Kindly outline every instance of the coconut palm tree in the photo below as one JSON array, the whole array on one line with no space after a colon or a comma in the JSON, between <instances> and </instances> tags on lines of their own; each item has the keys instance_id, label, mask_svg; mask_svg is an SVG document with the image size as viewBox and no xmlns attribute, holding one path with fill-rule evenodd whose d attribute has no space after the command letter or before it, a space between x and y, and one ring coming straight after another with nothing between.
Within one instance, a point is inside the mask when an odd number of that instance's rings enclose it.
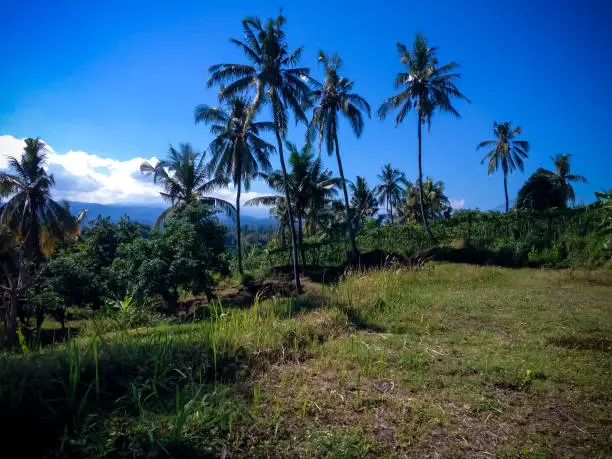
<instances>
[{"instance_id":1,"label":"coconut palm tree","mask_svg":"<svg viewBox=\"0 0 612 459\"><path fill-rule=\"evenodd\" d=\"M354 228L359 229L362 223L365 218L374 216L378 210L378 203L374 195L374 191L369 188L365 179L358 175L355 184L350 184L352 195L351 200L351 204Z\"/></svg>"},{"instance_id":2,"label":"coconut palm tree","mask_svg":"<svg viewBox=\"0 0 612 459\"><path fill-rule=\"evenodd\" d=\"M435 220L449 214L452 209L448 198L444 192L444 183L441 181L434 181L431 177L427 177L423 184L423 191L419 190L418 184L409 184L407 185L403 200L399 209L400 218L404 221L418 221L424 219L420 212L424 211L428 220ZM421 204L421 196L423 196L422 205Z\"/></svg>"},{"instance_id":3,"label":"coconut palm tree","mask_svg":"<svg viewBox=\"0 0 612 459\"><path fill-rule=\"evenodd\" d=\"M45 144L38 139L26 138L22 158L9 157L9 173L0 173L0 197L9 199L0 207L0 223L5 224L22 240L24 257L36 265L40 263L44 257L41 245L41 238L50 243L50 239L62 240L66 234L77 234L79 226L77 220L72 216L68 207L63 203L55 202L51 196L51 188L56 184L53 175L46 172L45 167L47 157Z\"/></svg>"},{"instance_id":4,"label":"coconut palm tree","mask_svg":"<svg viewBox=\"0 0 612 459\"><path fill-rule=\"evenodd\" d=\"M486 154L481 163L488 162L488 174L490 175L497 170L501 169L504 175L505 209L507 213L509 208L509 202L507 186L507 175L517 168L522 171L524 170L524 164L523 160L528 157L529 145L528 141L516 139L522 132L522 128L519 126L513 128L511 122L498 123L494 122L493 129L495 140L488 140L480 143L476 148L492 147Z\"/></svg>"},{"instance_id":5,"label":"coconut palm tree","mask_svg":"<svg viewBox=\"0 0 612 459\"><path fill-rule=\"evenodd\" d=\"M146 161L142 163L140 167L141 173L152 176L155 184L159 183L164 191L159 193L165 201L170 202L171 206L162 213L155 222L154 227L159 228L170 214L186 204L197 200L205 203L214 208L222 211L232 216L236 209L227 201L207 195L208 193L226 186L228 182L227 178L219 175L211 177L210 171L204 163L205 153L196 153L189 143L181 144L178 150L170 145L167 159L159 161L155 166Z\"/></svg>"},{"instance_id":6,"label":"coconut palm tree","mask_svg":"<svg viewBox=\"0 0 612 459\"><path fill-rule=\"evenodd\" d=\"M249 192L252 178L260 171L269 172L271 168L269 157L275 150L273 146L259 137L260 132L273 129L273 123L267 122L248 122L250 114L246 100L242 98L234 98L228 102L226 108L212 107L205 105L199 105L195 110L195 122L203 122L211 125L211 133L216 136L209 147L212 156L208 166L215 171L215 176L222 176L232 181L237 191L236 200L236 224L238 267L239 273L243 276L240 212L240 202L242 187Z\"/></svg>"},{"instance_id":7,"label":"coconut palm tree","mask_svg":"<svg viewBox=\"0 0 612 459\"><path fill-rule=\"evenodd\" d=\"M244 40L231 39L231 41L242 49L250 64L222 64L214 65L209 68L210 76L207 82L208 87L218 84L225 85L221 87L219 95L222 100L231 98L251 90L255 93L250 105L251 118L255 116L263 103L270 103L284 186L285 200L290 201L286 167L283 152L283 140L287 135L289 113L293 113L296 121L308 123L304 111L308 103L309 92L308 81L309 69L296 67L302 52L302 46L290 53L284 31L285 19L281 14L276 19L269 18L264 24L258 17L250 17L243 20ZM301 293L301 288L297 264L297 245L291 205L288 210L291 233L294 279L296 290Z\"/></svg>"},{"instance_id":8,"label":"coconut palm tree","mask_svg":"<svg viewBox=\"0 0 612 459\"><path fill-rule=\"evenodd\" d=\"M572 182L581 183L587 183L587 179L583 176L575 174L571 174L570 159L572 155L568 153L569 154L558 154L552 157L555 169L552 173L553 179L558 182L563 194L564 201L570 200L575 204L575 195L574 190L571 184Z\"/></svg>"},{"instance_id":9,"label":"coconut palm tree","mask_svg":"<svg viewBox=\"0 0 612 459\"><path fill-rule=\"evenodd\" d=\"M411 52L401 43L397 44L401 63L406 66L406 71L398 73L395 80L395 88L402 89L400 93L387 99L381 106L378 111L379 118L384 119L389 111L399 109L396 119L396 126L404 120L407 113L413 109L417 112L418 124L418 184L419 190L423 190L422 156L422 125L427 124L430 129L432 115L436 110L449 113L457 117L461 116L451 103L453 98L469 101L456 87L455 82L461 75L455 72L459 64L453 62L439 67L436 55L437 48L429 46L425 37L421 34L417 34ZM430 238L433 239L427 220L426 213L421 209L424 225ZM420 195L420 205L422 206L424 196Z\"/></svg>"},{"instance_id":10,"label":"coconut palm tree","mask_svg":"<svg viewBox=\"0 0 612 459\"><path fill-rule=\"evenodd\" d=\"M390 164L388 164L383 167L381 174L377 175L377 178L382 182L375 189L377 199L381 202L385 202L386 206L387 214L392 224L394 223L393 212L394 207L396 207L401 198L402 194L405 192L405 188L407 181L405 174L397 169L392 168Z\"/></svg>"},{"instance_id":11,"label":"coconut palm tree","mask_svg":"<svg viewBox=\"0 0 612 459\"><path fill-rule=\"evenodd\" d=\"M355 239L355 232L352 225L351 210L339 147L338 136L339 114L348 120L355 135L360 138L364 128L363 111L370 117L370 106L364 98L353 92L354 81L348 79L338 74L342 65L342 60L337 54L329 55L319 50L318 62L323 64L325 72L325 80L323 84L311 79L311 84L314 88L311 94L312 99L316 101L313 111L312 119L307 128L307 139L312 140L318 137L319 149L324 141L329 155L336 153L339 174L342 181L342 187L346 212L346 218L351 246L351 253L352 261L356 261L358 254Z\"/></svg>"},{"instance_id":12,"label":"coconut palm tree","mask_svg":"<svg viewBox=\"0 0 612 459\"><path fill-rule=\"evenodd\" d=\"M303 265L306 265L305 250L303 240L303 223L309 215L316 215L317 210L331 200L336 193L335 187L340 184L340 179L332 177L331 172L323 167L322 159L313 155L310 144L306 144L300 152L293 143L286 142L286 148L290 152L289 163L291 170L287 177L287 182L290 192L290 202L298 223L298 244ZM284 188L284 183L281 171L276 171L269 174L260 174L271 188L280 194ZM276 205L283 196L277 195L258 197L245 202L246 206L263 205Z\"/></svg>"}]
</instances>

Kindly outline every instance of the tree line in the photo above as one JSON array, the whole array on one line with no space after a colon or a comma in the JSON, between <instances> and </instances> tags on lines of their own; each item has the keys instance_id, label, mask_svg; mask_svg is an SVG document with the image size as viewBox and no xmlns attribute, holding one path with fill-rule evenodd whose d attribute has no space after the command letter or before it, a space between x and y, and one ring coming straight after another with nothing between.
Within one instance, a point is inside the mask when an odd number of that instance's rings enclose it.
<instances>
[{"instance_id":1,"label":"tree line","mask_svg":"<svg viewBox=\"0 0 612 459\"><path fill-rule=\"evenodd\" d=\"M240 214L242 193L249 190L254 180L263 180L275 194L246 201L245 205L271 205L271 214L279 220L279 239L290 242L293 277L296 291L300 292L300 263L306 265L304 238L320 235L349 239L348 263L356 263L360 257L355 237L366 219L378 216L379 222L419 222L433 242L430 221L447 217L453 211L442 182L423 174L422 127L430 128L434 112L444 112L460 118L455 101L471 101L458 90L458 63L439 64L436 48L429 45L423 34L417 34L411 47L397 43L400 67L394 81L397 93L385 100L375 112L381 121L394 111L396 125L405 122L410 111L416 115L418 147L418 176L413 184L404 173L386 164L378 176L379 183L371 189L362 176L353 182L345 177L340 149L340 119L346 119L354 135L360 137L372 110L369 103L354 90L355 81L342 74L342 60L338 55L319 51L318 62L324 69L324 80L316 81L308 67L299 66L303 47L290 49L285 31L286 19L281 15L263 21L254 16L242 20L243 38L230 40L244 52L244 62L215 64L209 68L208 88L217 88L218 106L198 105L194 111L194 121L208 126L213 138L205 152L197 152L187 143L169 149L167 157L155 164L144 162L139 169L162 188L161 197L171 205L158 217L153 230L145 239L142 228L126 219L109 230L110 222L98 218L84 239L79 223L85 215L72 216L68 204L52 200L53 176L45 172L45 144L38 139L26 138L23 156L10 159L8 172L0 173L0 196L7 199L0 210L4 335L14 342L20 304L42 277L52 284L53 273L84 266L89 272L75 274L83 290L77 298L65 291L70 303L87 300L88 288L108 289L142 295L161 295L170 307L176 306L180 287L212 297L213 272L226 272L228 266L223 247L223 233L209 209L222 211L235 218L237 270L244 275ZM553 157L553 170L538 169L519 191L516 206L537 209L564 207L575 198L572 182L586 182L585 178L570 171L570 153ZM506 122L493 125L494 139L481 142L476 149L488 148L484 158L490 174L501 169L504 179L505 209L510 210L506 176L516 169L522 169L530 144L519 137L523 130ZM304 140L301 146L286 141L291 117L304 127ZM316 153L317 148L336 157L339 177L335 177ZM233 204L213 196L213 192L232 183L237 194ZM279 154L280 170L272 170L271 155ZM107 245L94 243L105 233L112 234ZM49 255L62 251L65 257L49 260ZM271 120L264 119L264 107L269 109ZM266 134L273 135L273 142L266 141ZM72 287L54 285L55 290Z\"/></svg>"}]
</instances>

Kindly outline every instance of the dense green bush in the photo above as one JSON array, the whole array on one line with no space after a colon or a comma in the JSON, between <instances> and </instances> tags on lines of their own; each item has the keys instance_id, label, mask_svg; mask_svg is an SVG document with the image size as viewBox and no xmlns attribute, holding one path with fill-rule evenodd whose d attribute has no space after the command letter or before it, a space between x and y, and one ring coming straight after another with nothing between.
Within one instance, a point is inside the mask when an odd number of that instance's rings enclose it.
<instances>
[{"instance_id":1,"label":"dense green bush","mask_svg":"<svg viewBox=\"0 0 612 459\"><path fill-rule=\"evenodd\" d=\"M431 225L434 241L430 241L422 227L416 224L379 226L373 220L365 225L358 237L359 247L362 252L374 250L403 253L412 255L436 249L436 254L451 255L450 251L440 251L439 248L451 248L463 254L453 252L454 261L487 262L515 266L529 265L551 267L594 266L603 264L610 256L606 248L606 234L598 230L604 215L604 207L600 202L589 206L572 209L552 209L543 212L515 209L505 214L497 212L483 212L470 210L458 211L449 218L435 221Z\"/></svg>"},{"instance_id":2,"label":"dense green bush","mask_svg":"<svg viewBox=\"0 0 612 459\"><path fill-rule=\"evenodd\" d=\"M137 238L131 243L122 245L119 249L119 256L113 262L108 274L113 283L115 294L119 297L133 295L139 300L161 296L170 312L175 310L178 301L180 289L196 294L205 293L209 299L213 297L212 288L214 283L212 272L228 273L223 240L224 228L220 225L206 204L194 203L182 207L168 217L162 230L154 230L148 238Z\"/></svg>"}]
</instances>

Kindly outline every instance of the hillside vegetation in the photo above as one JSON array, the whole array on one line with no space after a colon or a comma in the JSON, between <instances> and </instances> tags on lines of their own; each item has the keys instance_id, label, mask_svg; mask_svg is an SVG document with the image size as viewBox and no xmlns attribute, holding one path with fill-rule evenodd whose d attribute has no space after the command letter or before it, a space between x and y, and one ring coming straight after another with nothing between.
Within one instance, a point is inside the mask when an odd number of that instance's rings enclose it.
<instances>
[{"instance_id":1,"label":"hillside vegetation","mask_svg":"<svg viewBox=\"0 0 612 459\"><path fill-rule=\"evenodd\" d=\"M130 305L112 317L92 321L78 339L39 351L22 346L22 355L4 355L0 367L0 431L5 441L24 431L40 440L18 445L23 455L106 457L305 456L334 457L429 456L510 457L603 457L612 454L609 432L612 385L610 381L612 342L612 277L606 272L523 270L430 263L420 270L378 270L348 274L336 287L307 283L308 293L296 298L258 300L246 309L211 306L208 318L195 313L183 323L160 322L151 328L127 328Z\"/></svg>"}]
</instances>

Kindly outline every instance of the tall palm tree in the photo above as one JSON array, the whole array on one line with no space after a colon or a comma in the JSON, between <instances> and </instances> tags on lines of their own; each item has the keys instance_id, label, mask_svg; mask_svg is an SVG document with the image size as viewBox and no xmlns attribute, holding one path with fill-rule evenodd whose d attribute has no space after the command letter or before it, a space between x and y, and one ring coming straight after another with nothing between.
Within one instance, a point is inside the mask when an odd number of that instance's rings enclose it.
<instances>
[{"instance_id":1,"label":"tall palm tree","mask_svg":"<svg viewBox=\"0 0 612 459\"><path fill-rule=\"evenodd\" d=\"M570 159L572 155L568 153L569 154L558 154L550 158L554 161L555 171L552 173L554 178L559 184L563 194L564 202L570 200L575 204L575 195L574 190L571 184L572 182L581 183L587 183L587 179L583 176L575 174L571 174Z\"/></svg>"},{"instance_id":2,"label":"tall palm tree","mask_svg":"<svg viewBox=\"0 0 612 459\"><path fill-rule=\"evenodd\" d=\"M235 211L233 205L224 200L206 195L211 192L227 185L228 181L225 177L219 175L212 177L207 167L204 163L205 153L195 153L189 143L181 144L179 150L170 145L167 159L159 161L155 166L146 161L141 164L140 169L143 174L153 176L154 183L159 183L164 191L159 193L165 201L170 202L171 206L162 213L155 222L154 227L158 228L170 214L186 204L197 200L205 203L216 209L224 211L227 215L232 215Z\"/></svg>"},{"instance_id":3,"label":"tall palm tree","mask_svg":"<svg viewBox=\"0 0 612 459\"><path fill-rule=\"evenodd\" d=\"M255 92L250 109L253 118L263 103L268 102L271 106L274 128L283 177L285 198L289 201L289 188L283 150L283 140L287 135L289 112L292 112L297 122L308 123L304 110L308 103L309 92L308 81L309 69L296 67L302 52L302 46L290 52L287 44L284 30L285 18L280 14L276 19L269 18L264 24L258 17L250 17L243 20L244 40L231 39L231 41L242 49L250 64L222 64L214 65L209 68L210 76L206 85L210 87L216 84L228 84L221 87L219 95L221 99L230 99L251 90ZM291 206L287 206L291 233L294 279L296 290L301 293L301 286L298 273L296 236Z\"/></svg>"},{"instance_id":4,"label":"tall palm tree","mask_svg":"<svg viewBox=\"0 0 612 459\"><path fill-rule=\"evenodd\" d=\"M507 186L507 175L517 168L522 171L524 170L524 164L523 159L528 157L529 145L528 141L516 139L522 132L520 125L513 128L511 122L498 123L494 122L493 129L495 140L488 140L480 143L476 148L492 147L486 154L481 163L488 162L488 174L490 175L497 170L501 169L504 175L504 181L505 203L506 213L509 209L509 202Z\"/></svg>"},{"instance_id":5,"label":"tall palm tree","mask_svg":"<svg viewBox=\"0 0 612 459\"><path fill-rule=\"evenodd\" d=\"M325 72L325 80L323 84L311 79L311 84L314 88L311 95L316 104L313 110L312 119L307 129L307 136L310 141L318 136L319 148L324 141L329 155L336 153L339 174L342 181L342 187L346 212L346 217L350 240L352 261L356 261L358 254L355 239L355 232L353 227L346 183L339 149L338 134L339 114L343 115L349 122L354 133L358 138L362 134L364 126L362 111L370 117L370 106L364 98L352 91L355 82L339 75L342 64L341 58L336 54L330 56L319 50L318 61L323 64Z\"/></svg>"},{"instance_id":6,"label":"tall palm tree","mask_svg":"<svg viewBox=\"0 0 612 459\"><path fill-rule=\"evenodd\" d=\"M294 144L286 141L286 147L290 153L289 162L291 170L287 177L287 183L289 187L291 206L287 206L287 210L292 207L298 223L298 244L303 265L306 265L305 250L303 240L303 223L306 219L310 209L311 215L315 207L319 208L333 198L336 192L335 186L339 185L340 179L332 177L331 172L324 168L320 157L315 158L311 150L311 146L307 144L299 151ZM260 174L271 188L281 194L284 188L284 183L281 171L276 171L269 174ZM263 205L277 205L284 197L277 195L254 198L246 202L246 206Z\"/></svg>"},{"instance_id":7,"label":"tall palm tree","mask_svg":"<svg viewBox=\"0 0 612 459\"><path fill-rule=\"evenodd\" d=\"M376 193L377 197L380 202L385 202L387 213L392 225L394 223L393 214L393 208L396 207L401 198L402 194L405 192L405 188L407 181L405 174L397 169L392 168L390 164L388 164L383 167L381 174L377 175L377 178L382 182L376 188Z\"/></svg>"},{"instance_id":8,"label":"tall palm tree","mask_svg":"<svg viewBox=\"0 0 612 459\"><path fill-rule=\"evenodd\" d=\"M41 238L61 240L66 234L75 234L78 230L78 223L65 204L56 202L51 198L51 188L56 184L52 174L47 174L44 167L46 163L46 148L44 143L38 139L26 138L22 158L9 157L9 173L0 173L0 197L9 199L0 209L0 223L5 224L17 235L21 238L24 249L24 257L36 264L42 261L44 257L41 245Z\"/></svg>"},{"instance_id":9,"label":"tall palm tree","mask_svg":"<svg viewBox=\"0 0 612 459\"><path fill-rule=\"evenodd\" d=\"M203 122L211 125L211 133L216 136L209 146L212 157L208 166L215 171L215 175L226 177L232 181L237 190L236 201L236 223L238 266L239 273L243 276L240 212L240 202L242 187L249 192L252 178L260 171L269 172L271 168L269 157L275 150L273 146L259 137L260 132L273 129L273 123L267 122L249 122L250 116L247 103L245 99L237 97L229 101L226 108L212 107L205 105L199 105L195 110L195 122Z\"/></svg>"},{"instance_id":10,"label":"tall palm tree","mask_svg":"<svg viewBox=\"0 0 612 459\"><path fill-rule=\"evenodd\" d=\"M400 93L387 99L381 106L378 111L379 118L384 119L390 110L399 109L396 119L396 126L404 120L407 113L414 108L417 113L418 123L418 182L419 190L423 190L422 155L422 125L427 124L430 129L432 116L435 110L449 113L457 117L461 116L451 103L453 98L469 101L456 87L455 82L461 75L454 70L459 66L455 61L439 67L436 55L437 48L429 46L425 37L421 34L417 34L411 52L402 44L398 42L397 46L400 56L400 62L406 66L406 71L398 73L395 80L395 88L402 89ZM430 239L434 239L427 221L426 213L421 209L424 224ZM420 195L420 205L423 206L423 196Z\"/></svg>"},{"instance_id":11,"label":"tall palm tree","mask_svg":"<svg viewBox=\"0 0 612 459\"><path fill-rule=\"evenodd\" d=\"M365 178L358 175L355 184L350 184L352 194L351 203L354 227L358 229L365 218L374 216L378 210L378 203L374 195L374 191L369 188Z\"/></svg>"}]
</instances>

